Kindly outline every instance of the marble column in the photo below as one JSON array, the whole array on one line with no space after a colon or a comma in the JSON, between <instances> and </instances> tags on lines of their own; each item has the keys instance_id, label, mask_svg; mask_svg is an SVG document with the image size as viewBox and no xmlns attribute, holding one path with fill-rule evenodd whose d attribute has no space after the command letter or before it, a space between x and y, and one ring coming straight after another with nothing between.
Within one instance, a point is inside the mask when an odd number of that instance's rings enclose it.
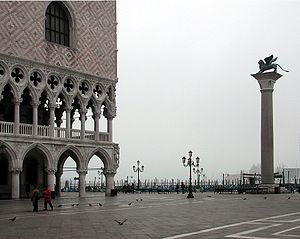
<instances>
[{"instance_id":1,"label":"marble column","mask_svg":"<svg viewBox=\"0 0 300 239\"><path fill-rule=\"evenodd\" d=\"M71 111L72 107L67 107L66 110L66 138L70 138L71 137L70 133L71 125Z\"/></svg>"},{"instance_id":2,"label":"marble column","mask_svg":"<svg viewBox=\"0 0 300 239\"><path fill-rule=\"evenodd\" d=\"M108 117L107 120L107 131L109 134L109 142L112 142L113 140L113 125L112 121L113 123L113 119L112 117Z\"/></svg>"},{"instance_id":3,"label":"marble column","mask_svg":"<svg viewBox=\"0 0 300 239\"><path fill-rule=\"evenodd\" d=\"M85 129L86 113L88 111L84 110L81 110L80 113L81 129L80 137L81 141L84 141L85 139Z\"/></svg>"},{"instance_id":4,"label":"marble column","mask_svg":"<svg viewBox=\"0 0 300 239\"><path fill-rule=\"evenodd\" d=\"M261 96L261 184L272 185L274 184L274 156L273 133L273 91L275 83L282 75L281 75L276 72L269 72L267 73L257 73L252 75L258 82L260 86Z\"/></svg>"},{"instance_id":5,"label":"marble column","mask_svg":"<svg viewBox=\"0 0 300 239\"><path fill-rule=\"evenodd\" d=\"M22 170L19 168L12 168L14 169L10 170L11 174L11 180L12 178L11 184L12 188L11 189L11 195L12 199L19 199L20 197L20 174Z\"/></svg>"},{"instance_id":6,"label":"marble column","mask_svg":"<svg viewBox=\"0 0 300 239\"><path fill-rule=\"evenodd\" d=\"M100 127L99 123L100 117L100 111L95 111L94 114L94 124L95 128L94 126L95 134L95 141L99 141L99 133L100 129L99 131Z\"/></svg>"},{"instance_id":7,"label":"marble column","mask_svg":"<svg viewBox=\"0 0 300 239\"><path fill-rule=\"evenodd\" d=\"M55 105L50 104L52 105L49 106L50 112L50 120L49 118L50 122L50 128L49 135L50 137L54 137L54 126L55 110Z\"/></svg>"},{"instance_id":8,"label":"marble column","mask_svg":"<svg viewBox=\"0 0 300 239\"><path fill-rule=\"evenodd\" d=\"M33 110L33 123L32 127L33 127L32 131L33 131L32 133L34 137L37 136L38 116L38 104L37 102L33 102L32 104Z\"/></svg>"},{"instance_id":9,"label":"marble column","mask_svg":"<svg viewBox=\"0 0 300 239\"><path fill-rule=\"evenodd\" d=\"M60 171L59 171L55 173L56 179L55 192L56 190L56 196L60 197L61 195L61 177L63 173Z\"/></svg>"},{"instance_id":10,"label":"marble column","mask_svg":"<svg viewBox=\"0 0 300 239\"><path fill-rule=\"evenodd\" d=\"M20 117L20 106L21 100L15 100L14 103L14 134L18 135L19 133Z\"/></svg>"},{"instance_id":11,"label":"marble column","mask_svg":"<svg viewBox=\"0 0 300 239\"><path fill-rule=\"evenodd\" d=\"M54 183L55 179L55 174L56 170L54 169L48 169L47 171L48 175L47 177L48 185L51 189L51 191L55 191Z\"/></svg>"},{"instance_id":12,"label":"marble column","mask_svg":"<svg viewBox=\"0 0 300 239\"><path fill-rule=\"evenodd\" d=\"M87 172L86 170L78 170L77 172L79 175L79 197L84 197L85 195L85 185L86 187L85 179Z\"/></svg>"},{"instance_id":13,"label":"marble column","mask_svg":"<svg viewBox=\"0 0 300 239\"><path fill-rule=\"evenodd\" d=\"M111 196L111 189L114 189L114 177L116 173L112 171L104 171L104 174L106 178L105 177L106 181L106 188L105 195L107 196Z\"/></svg>"}]
</instances>

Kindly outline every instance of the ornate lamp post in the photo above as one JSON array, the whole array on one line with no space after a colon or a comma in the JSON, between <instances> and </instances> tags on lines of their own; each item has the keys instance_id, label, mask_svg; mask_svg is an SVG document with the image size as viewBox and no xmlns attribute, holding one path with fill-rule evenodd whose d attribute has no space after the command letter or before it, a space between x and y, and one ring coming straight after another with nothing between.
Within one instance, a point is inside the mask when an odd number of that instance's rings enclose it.
<instances>
[{"instance_id":1,"label":"ornate lamp post","mask_svg":"<svg viewBox=\"0 0 300 239\"><path fill-rule=\"evenodd\" d=\"M194 168L193 167L193 171L196 175L197 173L197 188L199 188L200 184L200 176L201 176L203 172L203 168L200 168L200 164L198 162Z\"/></svg>"},{"instance_id":2,"label":"ornate lamp post","mask_svg":"<svg viewBox=\"0 0 300 239\"><path fill-rule=\"evenodd\" d=\"M199 164L199 159L200 161L199 157L196 157L196 165L194 161L192 161L192 151L189 151L189 157L186 163L186 159L184 156L182 159L183 165L184 167L188 167L190 168L189 181L189 192L187 198L194 198L193 194L192 193L192 166L200 165Z\"/></svg>"},{"instance_id":3,"label":"ornate lamp post","mask_svg":"<svg viewBox=\"0 0 300 239\"><path fill-rule=\"evenodd\" d=\"M139 173L144 171L144 167L143 164L140 168L140 162L138 159L137 164L137 168L134 164L133 169L134 170L132 171L137 172L138 177L137 181L138 179L138 185L137 189L139 190L140 186L139 188L140 182L139 177Z\"/></svg>"},{"instance_id":4,"label":"ornate lamp post","mask_svg":"<svg viewBox=\"0 0 300 239\"><path fill-rule=\"evenodd\" d=\"M105 168L101 167L99 171L98 169L98 174L100 177L100 189L104 188L103 187L103 169Z\"/></svg>"}]
</instances>

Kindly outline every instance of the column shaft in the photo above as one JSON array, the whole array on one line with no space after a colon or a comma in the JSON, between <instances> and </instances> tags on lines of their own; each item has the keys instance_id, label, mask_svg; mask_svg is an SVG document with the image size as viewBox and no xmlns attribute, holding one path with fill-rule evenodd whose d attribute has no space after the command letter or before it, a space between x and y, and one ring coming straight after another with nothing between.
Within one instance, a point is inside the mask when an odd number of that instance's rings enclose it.
<instances>
[{"instance_id":1,"label":"column shaft","mask_svg":"<svg viewBox=\"0 0 300 239\"><path fill-rule=\"evenodd\" d=\"M11 190L12 194L11 192L12 199L19 199L20 197L20 171L18 170L14 170L12 171L11 172L12 183L11 186L12 186Z\"/></svg>"}]
</instances>

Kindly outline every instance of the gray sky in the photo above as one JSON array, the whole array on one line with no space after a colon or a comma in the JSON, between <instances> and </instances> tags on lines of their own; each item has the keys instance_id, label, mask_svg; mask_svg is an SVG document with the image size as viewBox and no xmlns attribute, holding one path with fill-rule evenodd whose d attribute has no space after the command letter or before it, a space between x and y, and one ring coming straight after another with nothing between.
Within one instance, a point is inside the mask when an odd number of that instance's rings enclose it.
<instances>
[{"instance_id":1,"label":"gray sky","mask_svg":"<svg viewBox=\"0 0 300 239\"><path fill-rule=\"evenodd\" d=\"M131 168L139 159L145 167L145 171L141 175L141 179L162 178L188 179L188 169L183 167L181 158L188 155L189 150L194 151L193 158L199 156L206 175L210 178L221 178L222 173L239 173L241 169L248 170L254 164L260 163L260 92L258 82L249 75L258 72L258 60L273 54L278 57L278 64L291 71L287 73L278 70L283 76L275 85L273 96L274 124L275 165L282 164L288 167L300 166L299 140L300 130L300 99L299 94L300 76L300 1L284 0L255 0L251 1L231 0L118 0L117 5L118 37L118 73L119 81L117 85L117 116L114 121L114 141L120 144L120 166L115 179L120 179L136 175Z\"/></svg>"}]
</instances>

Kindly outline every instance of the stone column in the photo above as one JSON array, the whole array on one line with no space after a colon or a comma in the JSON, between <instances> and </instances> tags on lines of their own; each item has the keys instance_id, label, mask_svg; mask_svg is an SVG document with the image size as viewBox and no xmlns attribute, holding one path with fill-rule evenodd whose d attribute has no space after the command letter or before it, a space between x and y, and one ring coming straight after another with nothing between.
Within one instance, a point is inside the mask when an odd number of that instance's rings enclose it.
<instances>
[{"instance_id":1,"label":"stone column","mask_svg":"<svg viewBox=\"0 0 300 239\"><path fill-rule=\"evenodd\" d=\"M20 106L21 100L15 100L14 103L14 132L15 134L19 134L20 117Z\"/></svg>"},{"instance_id":2,"label":"stone column","mask_svg":"<svg viewBox=\"0 0 300 239\"><path fill-rule=\"evenodd\" d=\"M33 124L32 128L33 126L32 131L33 131L32 133L34 137L37 136L37 132L38 118L38 103L34 102L32 103L33 111Z\"/></svg>"},{"instance_id":3,"label":"stone column","mask_svg":"<svg viewBox=\"0 0 300 239\"><path fill-rule=\"evenodd\" d=\"M67 107L66 110L66 138L70 138L70 134L71 122L71 118L70 120L71 114L70 116L71 112L72 107L71 109L71 107Z\"/></svg>"},{"instance_id":4,"label":"stone column","mask_svg":"<svg viewBox=\"0 0 300 239\"><path fill-rule=\"evenodd\" d=\"M11 180L12 178L11 184L12 188L11 189L11 195L12 199L19 199L20 197L20 174L22 170L19 168L12 168L14 169L10 170L11 174Z\"/></svg>"},{"instance_id":5,"label":"stone column","mask_svg":"<svg viewBox=\"0 0 300 239\"><path fill-rule=\"evenodd\" d=\"M261 183L267 185L274 185L274 160L273 137L273 97L272 95L275 82L282 76L276 72L269 72L267 73L257 73L252 75L258 82L260 86L261 96Z\"/></svg>"},{"instance_id":6,"label":"stone column","mask_svg":"<svg viewBox=\"0 0 300 239\"><path fill-rule=\"evenodd\" d=\"M81 110L80 113L81 128L81 132L80 137L81 141L84 141L85 139L85 129L86 113L88 111L84 110Z\"/></svg>"},{"instance_id":7,"label":"stone column","mask_svg":"<svg viewBox=\"0 0 300 239\"><path fill-rule=\"evenodd\" d=\"M48 169L47 171L48 175L47 182L48 180L48 185L51 189L51 191L55 191L54 182L55 178L55 174L56 170L54 169Z\"/></svg>"},{"instance_id":8,"label":"stone column","mask_svg":"<svg viewBox=\"0 0 300 239\"><path fill-rule=\"evenodd\" d=\"M112 124L113 120L113 117L108 117L107 120L107 131L109 134L109 142L112 142L113 140L113 128Z\"/></svg>"},{"instance_id":9,"label":"stone column","mask_svg":"<svg viewBox=\"0 0 300 239\"><path fill-rule=\"evenodd\" d=\"M49 135L50 137L54 137L54 126L55 110L55 105L50 104L49 109L50 107L50 128Z\"/></svg>"},{"instance_id":10,"label":"stone column","mask_svg":"<svg viewBox=\"0 0 300 239\"><path fill-rule=\"evenodd\" d=\"M55 173L56 179L56 185L55 192L56 190L56 194L59 198L61 195L61 177L63 173L59 171Z\"/></svg>"},{"instance_id":11,"label":"stone column","mask_svg":"<svg viewBox=\"0 0 300 239\"><path fill-rule=\"evenodd\" d=\"M79 175L79 197L84 197L85 195L85 185L86 187L85 179L87 172L86 170L78 170L77 172Z\"/></svg>"},{"instance_id":12,"label":"stone column","mask_svg":"<svg viewBox=\"0 0 300 239\"><path fill-rule=\"evenodd\" d=\"M99 141L99 131L100 127L99 123L100 117L100 111L95 111L94 114L94 120L95 128L94 126L95 134L95 141Z\"/></svg>"},{"instance_id":13,"label":"stone column","mask_svg":"<svg viewBox=\"0 0 300 239\"><path fill-rule=\"evenodd\" d=\"M104 174L106 178L106 190L105 195L107 196L111 196L111 189L114 189L114 177L116 173L112 171L104 171Z\"/></svg>"}]
</instances>

